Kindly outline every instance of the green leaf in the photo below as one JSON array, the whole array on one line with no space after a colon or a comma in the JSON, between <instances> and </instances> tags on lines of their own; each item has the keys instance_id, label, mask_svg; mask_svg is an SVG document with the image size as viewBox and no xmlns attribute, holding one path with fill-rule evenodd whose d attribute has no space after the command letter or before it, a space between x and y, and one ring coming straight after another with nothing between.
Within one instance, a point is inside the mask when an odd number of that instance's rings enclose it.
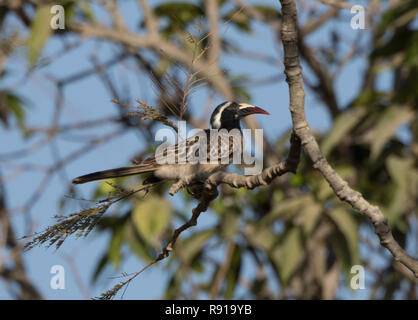
<instances>
[{"instance_id":1,"label":"green leaf","mask_svg":"<svg viewBox=\"0 0 418 320\"><path fill-rule=\"evenodd\" d=\"M405 62L410 65L413 66L417 66L418 64L418 30L417 32L416 30L412 32L414 33L410 44L409 42L409 47L406 48L406 53Z\"/></svg>"},{"instance_id":2,"label":"green leaf","mask_svg":"<svg viewBox=\"0 0 418 320\"><path fill-rule=\"evenodd\" d=\"M120 181L120 179L118 178L109 178L111 179L106 179L101 181L98 186L94 194L93 199L98 199L102 197L106 197L110 195L111 193L115 192L115 188L111 185L117 185L118 181Z\"/></svg>"},{"instance_id":3,"label":"green leaf","mask_svg":"<svg viewBox=\"0 0 418 320\"><path fill-rule=\"evenodd\" d=\"M52 32L52 28L50 26L50 21L51 17L50 10L50 5L39 5L36 10L35 16L32 23L31 30L31 34L28 41L28 59L31 67L34 66L38 57L42 51L44 45L50 36Z\"/></svg>"},{"instance_id":4,"label":"green leaf","mask_svg":"<svg viewBox=\"0 0 418 320\"><path fill-rule=\"evenodd\" d=\"M167 3L164 3L154 8L154 14L160 18L168 18L168 23L162 32L165 37L169 37L172 33L180 30L185 31L188 24L192 23L196 19L204 14L203 10L198 6L191 3L183 2L171 2Z\"/></svg>"},{"instance_id":5,"label":"green leaf","mask_svg":"<svg viewBox=\"0 0 418 320\"><path fill-rule=\"evenodd\" d=\"M225 212L222 217L221 226L221 233L223 238L225 239L229 239L231 238L239 232L239 217L236 213L232 212Z\"/></svg>"},{"instance_id":6,"label":"green leaf","mask_svg":"<svg viewBox=\"0 0 418 320\"><path fill-rule=\"evenodd\" d=\"M291 220L293 224L302 227L305 235L309 235L312 231L320 217L322 210L322 205L317 202L312 195L303 195L296 198L289 199L285 200L280 200L267 215L263 219L264 224L271 224L274 220L279 219Z\"/></svg>"},{"instance_id":7,"label":"green leaf","mask_svg":"<svg viewBox=\"0 0 418 320\"><path fill-rule=\"evenodd\" d=\"M405 53L405 58L401 61L406 60L409 64L414 65L417 59L416 54L416 43L418 40L418 31L414 30L400 30L387 42L377 47L374 51L371 56L372 60L378 57L384 57L388 58L398 53ZM410 47L413 50L409 51Z\"/></svg>"},{"instance_id":8,"label":"green leaf","mask_svg":"<svg viewBox=\"0 0 418 320\"><path fill-rule=\"evenodd\" d=\"M108 263L109 263L108 254L106 253L102 255L102 256L97 264L91 279L92 284L93 283L95 283L100 275L103 271Z\"/></svg>"},{"instance_id":9,"label":"green leaf","mask_svg":"<svg viewBox=\"0 0 418 320\"><path fill-rule=\"evenodd\" d=\"M181 286L183 279L181 272L182 271L179 267L173 274L168 282L168 284L166 288L165 293L164 299L168 299L170 300L178 298L178 294L181 288Z\"/></svg>"},{"instance_id":10,"label":"green leaf","mask_svg":"<svg viewBox=\"0 0 418 320\"><path fill-rule=\"evenodd\" d=\"M281 13L274 7L267 6L261 5L256 5L252 7L264 15L264 17L268 19L268 20L272 20L276 21L281 18Z\"/></svg>"},{"instance_id":11,"label":"green leaf","mask_svg":"<svg viewBox=\"0 0 418 320\"><path fill-rule=\"evenodd\" d=\"M414 206L416 202L416 198L418 194L418 172L414 166L415 162L413 158L403 158L393 155L392 155L387 158L386 164L388 171L394 182L395 186L392 188L393 192L389 206L385 210L385 214L389 220L389 224L393 225L397 224L398 229L399 228L405 227L399 218L410 208Z\"/></svg>"},{"instance_id":12,"label":"green leaf","mask_svg":"<svg viewBox=\"0 0 418 320\"><path fill-rule=\"evenodd\" d=\"M167 3L164 3L154 8L154 12L156 16L160 17L164 16L175 17L179 20L183 22L189 22L198 16L204 13L202 9L198 6L191 3L185 2L171 2Z\"/></svg>"},{"instance_id":13,"label":"green leaf","mask_svg":"<svg viewBox=\"0 0 418 320\"><path fill-rule=\"evenodd\" d=\"M343 138L348 134L353 127L357 125L366 113L368 109L360 107L356 107L350 112L346 112L337 117L331 130L326 136L321 143L321 150L323 151L324 155L328 155L333 148L340 143Z\"/></svg>"},{"instance_id":14,"label":"green leaf","mask_svg":"<svg viewBox=\"0 0 418 320\"><path fill-rule=\"evenodd\" d=\"M391 29L395 27L399 28L404 25L411 22L416 16L418 12L418 3L414 0L402 0L404 1L399 1L399 3L391 8L390 10L386 11L379 26L378 26L376 34L377 37L381 37L386 32Z\"/></svg>"},{"instance_id":15,"label":"green leaf","mask_svg":"<svg viewBox=\"0 0 418 320\"><path fill-rule=\"evenodd\" d=\"M2 5L1 7L0 5L0 27L2 27L4 19L5 18L7 13L12 10L6 5Z\"/></svg>"},{"instance_id":16,"label":"green leaf","mask_svg":"<svg viewBox=\"0 0 418 320\"><path fill-rule=\"evenodd\" d=\"M158 240L159 238L165 230L170 221L172 213L171 205L169 201L160 197L152 195L138 202L134 207L132 216L134 224L139 232L148 243L152 245L158 245Z\"/></svg>"},{"instance_id":17,"label":"green leaf","mask_svg":"<svg viewBox=\"0 0 418 320\"><path fill-rule=\"evenodd\" d=\"M245 231L246 233L246 237L250 243L254 246L266 251L270 250L272 248L276 238L276 236L271 228L269 224L263 223L258 223L256 224L248 224Z\"/></svg>"},{"instance_id":18,"label":"green leaf","mask_svg":"<svg viewBox=\"0 0 418 320\"><path fill-rule=\"evenodd\" d=\"M358 225L355 219L352 214L342 207L337 207L327 212L328 215L336 225L338 229L344 237L350 254L351 265L358 264L360 263L360 260L358 248Z\"/></svg>"},{"instance_id":19,"label":"green leaf","mask_svg":"<svg viewBox=\"0 0 418 320\"><path fill-rule=\"evenodd\" d=\"M327 181L320 176L319 176L318 172L315 173L318 174L318 179L313 180L312 183L315 187L315 194L318 200L322 203L329 199L333 199L335 196L334 192ZM354 181L356 174L355 169L349 166L335 166L334 168L340 177L346 181Z\"/></svg>"},{"instance_id":20,"label":"green leaf","mask_svg":"<svg viewBox=\"0 0 418 320\"><path fill-rule=\"evenodd\" d=\"M86 19L90 22L94 22L95 20L95 18L92 10L89 3L82 1L84 2L76 2L77 6L78 7L79 7L81 12Z\"/></svg>"},{"instance_id":21,"label":"green leaf","mask_svg":"<svg viewBox=\"0 0 418 320\"><path fill-rule=\"evenodd\" d=\"M378 122L372 131L367 136L365 140L371 143L371 150L370 159L375 160L380 153L384 145L394 134L397 128L402 124L413 119L414 115L414 112L408 108L397 105L392 105L394 106L387 107L379 118Z\"/></svg>"},{"instance_id":22,"label":"green leaf","mask_svg":"<svg viewBox=\"0 0 418 320\"><path fill-rule=\"evenodd\" d=\"M154 260L155 257L152 257L150 247L145 241L138 233L135 227L129 219L124 227L124 239L129 246L131 251L135 254L141 259L148 263Z\"/></svg>"},{"instance_id":23,"label":"green leaf","mask_svg":"<svg viewBox=\"0 0 418 320\"><path fill-rule=\"evenodd\" d=\"M232 299L233 297L240 273L241 269L242 256L242 252L240 247L236 246L231 260L231 263L226 276L226 287L224 295L225 299Z\"/></svg>"},{"instance_id":24,"label":"green leaf","mask_svg":"<svg viewBox=\"0 0 418 320\"><path fill-rule=\"evenodd\" d=\"M22 104L22 100L20 100L17 96L9 94L8 97L8 106L10 110L11 110L15 117L19 126L21 127L24 125L25 115L25 111Z\"/></svg>"},{"instance_id":25,"label":"green leaf","mask_svg":"<svg viewBox=\"0 0 418 320\"><path fill-rule=\"evenodd\" d=\"M189 262L193 260L195 256L199 253L210 237L211 238L216 232L212 229L209 230L205 230L194 234L186 239L182 239L181 251L181 255L185 262Z\"/></svg>"},{"instance_id":26,"label":"green leaf","mask_svg":"<svg viewBox=\"0 0 418 320\"><path fill-rule=\"evenodd\" d=\"M123 237L123 224L119 223L115 228L110 242L108 253L108 258L116 269L118 268L122 259L121 248Z\"/></svg>"},{"instance_id":27,"label":"green leaf","mask_svg":"<svg viewBox=\"0 0 418 320\"><path fill-rule=\"evenodd\" d=\"M223 18L224 21L228 21L234 25L239 29L244 32L249 33L251 32L250 24L251 20L246 13L239 9L233 9L233 10L226 14Z\"/></svg>"},{"instance_id":28,"label":"green leaf","mask_svg":"<svg viewBox=\"0 0 418 320\"><path fill-rule=\"evenodd\" d=\"M24 128L25 120L25 111L24 106L25 106L24 102L21 98L14 94L7 91L0 91L0 120L5 126L7 128L9 124L9 115L13 115L19 127L22 129Z\"/></svg>"},{"instance_id":29,"label":"green leaf","mask_svg":"<svg viewBox=\"0 0 418 320\"><path fill-rule=\"evenodd\" d=\"M304 255L302 242L301 231L298 227L293 227L285 232L280 241L273 251L271 256L276 265L281 282L285 287L287 284L291 277L294 272L298 267L302 261Z\"/></svg>"},{"instance_id":30,"label":"green leaf","mask_svg":"<svg viewBox=\"0 0 418 320\"><path fill-rule=\"evenodd\" d=\"M341 266L346 275L351 277L350 273L352 265L353 265L351 257L350 251L347 245L347 242L344 236L341 232L336 232L338 233L331 234L329 238L329 242L332 249L333 253L336 257L336 259Z\"/></svg>"}]
</instances>

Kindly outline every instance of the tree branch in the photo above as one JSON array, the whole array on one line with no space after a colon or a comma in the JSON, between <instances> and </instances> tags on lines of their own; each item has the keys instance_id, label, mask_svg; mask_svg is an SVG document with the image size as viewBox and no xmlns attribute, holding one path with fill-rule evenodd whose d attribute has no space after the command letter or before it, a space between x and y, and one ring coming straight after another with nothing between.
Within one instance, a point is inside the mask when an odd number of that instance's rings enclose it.
<instances>
[{"instance_id":1,"label":"tree branch","mask_svg":"<svg viewBox=\"0 0 418 320\"><path fill-rule=\"evenodd\" d=\"M208 54L209 57L208 60L211 63L218 63L221 49L221 40L218 34L219 10L217 1L209 0L205 0L205 4L206 16L208 17L209 23L210 37L209 35L210 44Z\"/></svg>"},{"instance_id":2,"label":"tree branch","mask_svg":"<svg viewBox=\"0 0 418 320\"><path fill-rule=\"evenodd\" d=\"M300 139L305 152L312 161L314 168L318 169L322 175L327 181L337 196L340 200L346 202L354 209L367 217L373 223L375 231L379 238L382 245L390 251L396 261L399 261L414 273L415 277L418 277L418 261L406 253L395 240L393 236L387 220L384 216L379 208L367 202L361 194L349 187L347 182L343 180L329 164L320 149L306 121L304 106L304 101L305 93L303 84L302 73L299 60L297 25L297 12L296 5L294 0L281 0L283 18L282 25L281 34L284 50L284 58L286 81L288 82L290 95L290 109L295 133Z\"/></svg>"},{"instance_id":3,"label":"tree branch","mask_svg":"<svg viewBox=\"0 0 418 320\"><path fill-rule=\"evenodd\" d=\"M298 137L293 133L290 140L291 143L288 158L284 161L265 169L260 174L251 176L244 176L237 174L229 173L221 171L213 174L204 180L201 175L197 174L191 177L186 181L180 180L170 187L170 194L173 195L181 189L188 187L192 192L194 197L198 198L200 202L197 207L193 209L191 219L175 230L171 238L157 258L148 265L140 272L159 261L168 257L174 246L177 239L182 232L191 227L197 225L197 220L201 213L206 211L213 200L217 198L218 194L217 186L221 184L227 184L235 188L239 188L244 187L248 189L253 189L258 186L270 184L273 179L288 172L295 173L300 159L301 143Z\"/></svg>"},{"instance_id":4,"label":"tree branch","mask_svg":"<svg viewBox=\"0 0 418 320\"><path fill-rule=\"evenodd\" d=\"M149 6L147 0L139 0L139 3L142 9L146 25L148 30L151 34L158 34L158 21L152 10Z\"/></svg>"},{"instance_id":5,"label":"tree branch","mask_svg":"<svg viewBox=\"0 0 418 320\"><path fill-rule=\"evenodd\" d=\"M154 51L167 57L171 60L182 64L186 66L192 71L201 73L203 77L207 79L210 84L214 89L222 94L226 99L234 99L234 94L230 85L216 65L200 60L194 61L187 52L163 39L157 34L137 35L127 30L123 32L100 25L76 24L71 26L72 30L81 34L82 36L106 39L126 46L135 49L149 49Z\"/></svg>"}]
</instances>

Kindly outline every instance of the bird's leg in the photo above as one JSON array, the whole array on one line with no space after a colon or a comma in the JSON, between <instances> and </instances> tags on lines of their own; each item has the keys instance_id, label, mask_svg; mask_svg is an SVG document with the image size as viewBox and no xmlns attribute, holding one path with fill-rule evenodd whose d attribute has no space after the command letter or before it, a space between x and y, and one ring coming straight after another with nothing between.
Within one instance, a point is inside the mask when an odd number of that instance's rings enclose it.
<instances>
[{"instance_id":1,"label":"bird's leg","mask_svg":"<svg viewBox=\"0 0 418 320\"><path fill-rule=\"evenodd\" d=\"M172 196L176 193L181 189L189 185L196 179L196 175L187 175L177 181L176 183L172 185L169 191L169 194Z\"/></svg>"}]
</instances>

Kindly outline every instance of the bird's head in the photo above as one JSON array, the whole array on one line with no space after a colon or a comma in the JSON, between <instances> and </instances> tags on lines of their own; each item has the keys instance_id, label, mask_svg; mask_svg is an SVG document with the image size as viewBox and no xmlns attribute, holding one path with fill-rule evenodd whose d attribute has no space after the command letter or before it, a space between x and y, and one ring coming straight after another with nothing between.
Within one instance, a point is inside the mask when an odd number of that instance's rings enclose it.
<instances>
[{"instance_id":1,"label":"bird's head","mask_svg":"<svg viewBox=\"0 0 418 320\"><path fill-rule=\"evenodd\" d=\"M210 120L210 124L213 129L225 129L230 130L236 128L240 128L239 122L242 118L252 114L265 114L269 115L269 113L261 108L245 103L239 103L232 101L226 101L216 107L211 116Z\"/></svg>"}]
</instances>

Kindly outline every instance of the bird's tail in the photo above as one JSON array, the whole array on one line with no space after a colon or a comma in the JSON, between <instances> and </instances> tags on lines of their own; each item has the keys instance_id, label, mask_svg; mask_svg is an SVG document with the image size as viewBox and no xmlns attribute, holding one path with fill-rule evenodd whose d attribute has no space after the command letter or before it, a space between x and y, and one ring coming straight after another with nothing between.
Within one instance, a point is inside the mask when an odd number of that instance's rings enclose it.
<instances>
[{"instance_id":1,"label":"bird's tail","mask_svg":"<svg viewBox=\"0 0 418 320\"><path fill-rule=\"evenodd\" d=\"M76 178L72 180L72 183L77 184L82 184L87 182L105 179L110 178L114 178L128 176L137 174L146 173L154 171L154 168L150 166L133 166L131 167L125 167L117 168L101 171L95 172L85 175Z\"/></svg>"}]
</instances>

